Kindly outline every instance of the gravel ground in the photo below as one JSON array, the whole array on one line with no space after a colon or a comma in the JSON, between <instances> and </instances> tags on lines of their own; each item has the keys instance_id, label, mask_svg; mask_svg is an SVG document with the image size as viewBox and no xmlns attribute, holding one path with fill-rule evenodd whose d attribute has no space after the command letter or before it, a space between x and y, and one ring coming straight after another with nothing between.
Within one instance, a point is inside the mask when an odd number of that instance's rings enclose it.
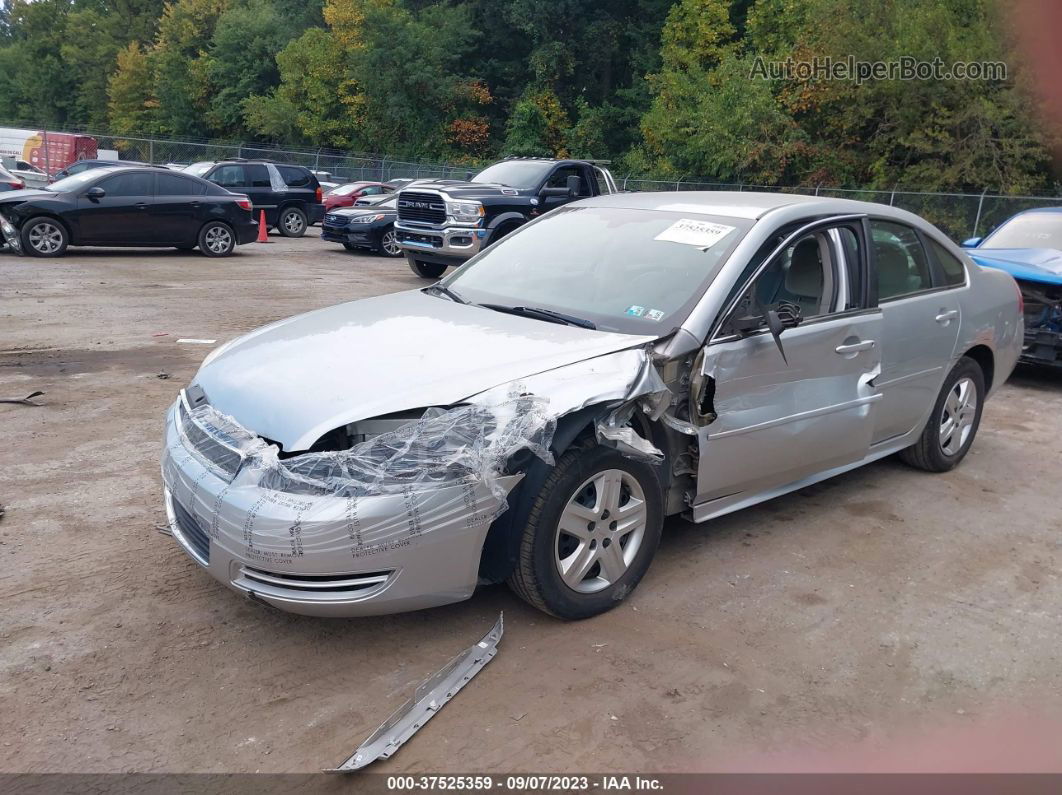
<instances>
[{"instance_id":1,"label":"gravel ground","mask_svg":"<svg viewBox=\"0 0 1062 795\"><path fill-rule=\"evenodd\" d=\"M178 338L226 339L271 320L349 299L421 286L402 261L350 254L311 235L245 247L221 262L171 251L77 250L54 262L0 255L0 397L17 397L40 388L42 407L0 406L0 662L0 771L220 771L307 772L338 763L406 697L417 682L485 632L504 609L507 629L497 659L379 772L747 769L800 751L849 759L863 750L1057 710L1062 684L1062 593L1058 477L1062 431L1062 376L1019 371L987 406L977 443L958 471L932 477L887 460L705 525L669 521L658 557L637 592L617 610L588 622L568 625L538 614L501 587L483 588L465 603L413 614L350 621L292 617L242 599L213 581L156 528L164 523L158 461L164 411L210 347L176 343Z\"/></svg>"}]
</instances>

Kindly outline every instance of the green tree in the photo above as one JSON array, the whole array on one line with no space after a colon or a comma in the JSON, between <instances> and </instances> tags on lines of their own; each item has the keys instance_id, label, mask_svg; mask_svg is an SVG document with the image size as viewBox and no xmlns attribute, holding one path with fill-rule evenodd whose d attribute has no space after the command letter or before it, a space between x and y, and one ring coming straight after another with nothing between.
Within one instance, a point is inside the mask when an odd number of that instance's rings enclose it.
<instances>
[{"instance_id":1,"label":"green tree","mask_svg":"<svg viewBox=\"0 0 1062 795\"><path fill-rule=\"evenodd\" d=\"M116 69L108 84L108 112L112 131L121 135L140 135L156 133L158 129L158 104L151 89L153 70L148 56L136 42L130 42L128 46L117 54Z\"/></svg>"}]
</instances>

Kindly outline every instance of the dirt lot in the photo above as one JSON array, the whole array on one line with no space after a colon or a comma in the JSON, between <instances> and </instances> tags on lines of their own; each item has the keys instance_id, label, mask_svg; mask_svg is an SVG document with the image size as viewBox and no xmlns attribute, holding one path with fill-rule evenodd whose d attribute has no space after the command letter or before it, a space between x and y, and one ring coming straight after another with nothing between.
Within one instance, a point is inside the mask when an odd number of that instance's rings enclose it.
<instances>
[{"instance_id":1,"label":"dirt lot","mask_svg":"<svg viewBox=\"0 0 1062 795\"><path fill-rule=\"evenodd\" d=\"M638 591L618 609L593 621L566 625L531 610L502 587L482 588L469 602L416 614L357 620L320 620L285 615L242 599L217 584L156 528L163 523L158 457L164 411L210 347L176 343L182 337L223 340L274 319L339 301L420 286L401 261L352 255L312 237L247 247L223 262L175 252L79 250L59 261L35 261L0 253L0 396L13 398L41 388L43 407L0 405L0 646L0 771L313 771L339 762L400 703L420 679L483 634L504 609L507 630L496 660L380 771L668 771L747 768L798 749L842 757L931 734L1011 720L1024 709L1050 715L1062 690L1062 503L1057 492L1062 424L1062 377L1020 371L988 406L974 451L956 472L931 477L888 460L707 525L670 521L657 559Z\"/></svg>"}]
</instances>

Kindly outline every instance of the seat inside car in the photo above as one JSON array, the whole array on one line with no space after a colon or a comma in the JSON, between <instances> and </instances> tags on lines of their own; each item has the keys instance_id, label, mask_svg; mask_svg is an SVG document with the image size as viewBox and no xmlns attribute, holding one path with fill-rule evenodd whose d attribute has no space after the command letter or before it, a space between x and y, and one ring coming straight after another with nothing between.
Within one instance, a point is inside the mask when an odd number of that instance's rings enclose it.
<instances>
[{"instance_id":1,"label":"seat inside car","mask_svg":"<svg viewBox=\"0 0 1062 795\"><path fill-rule=\"evenodd\" d=\"M903 295L916 291L921 287L922 279L911 271L908 255L900 244L892 241L875 240L874 244L875 258L878 276L879 298Z\"/></svg>"},{"instance_id":2,"label":"seat inside car","mask_svg":"<svg viewBox=\"0 0 1062 795\"><path fill-rule=\"evenodd\" d=\"M800 306L803 318L821 314L824 310L823 306L824 282L824 270L819 241L813 237L802 239L795 247L785 272L784 285L785 299Z\"/></svg>"}]
</instances>

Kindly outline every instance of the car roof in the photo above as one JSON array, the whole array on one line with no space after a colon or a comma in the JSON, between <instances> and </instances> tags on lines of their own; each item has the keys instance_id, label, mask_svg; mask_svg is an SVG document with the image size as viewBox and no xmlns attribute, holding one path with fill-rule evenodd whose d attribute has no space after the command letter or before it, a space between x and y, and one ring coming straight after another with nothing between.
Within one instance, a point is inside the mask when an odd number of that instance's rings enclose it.
<instances>
[{"instance_id":1,"label":"car roof","mask_svg":"<svg viewBox=\"0 0 1062 795\"><path fill-rule=\"evenodd\" d=\"M1011 217L1016 217L1022 215L1040 213L1062 213L1062 205L1057 206L1045 207L1027 209L1017 213Z\"/></svg>"},{"instance_id":2,"label":"car roof","mask_svg":"<svg viewBox=\"0 0 1062 795\"><path fill-rule=\"evenodd\" d=\"M774 192L732 191L667 191L663 192L636 192L603 195L580 201L580 205L652 210L679 213L694 213L741 218L755 220L782 208L798 207L804 211L819 212L824 215L849 213L885 215L908 220L915 217L910 213L887 205L821 196Z\"/></svg>"}]
</instances>

